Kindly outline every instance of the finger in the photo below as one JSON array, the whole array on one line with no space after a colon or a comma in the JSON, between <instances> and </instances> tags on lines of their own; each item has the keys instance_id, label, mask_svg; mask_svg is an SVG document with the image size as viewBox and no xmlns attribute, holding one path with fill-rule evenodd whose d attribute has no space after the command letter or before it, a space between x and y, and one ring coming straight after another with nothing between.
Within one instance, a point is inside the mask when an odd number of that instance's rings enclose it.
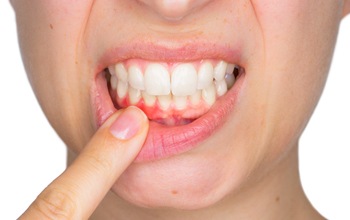
<instances>
[{"instance_id":1,"label":"finger","mask_svg":"<svg viewBox=\"0 0 350 220\"><path fill-rule=\"evenodd\" d=\"M72 164L40 194L27 210L19 219L87 219L92 213L116 180L130 164L138 154L145 140L148 129L148 122L147 118L142 111L135 107L129 107L112 115L106 122L97 132Z\"/></svg>"}]
</instances>

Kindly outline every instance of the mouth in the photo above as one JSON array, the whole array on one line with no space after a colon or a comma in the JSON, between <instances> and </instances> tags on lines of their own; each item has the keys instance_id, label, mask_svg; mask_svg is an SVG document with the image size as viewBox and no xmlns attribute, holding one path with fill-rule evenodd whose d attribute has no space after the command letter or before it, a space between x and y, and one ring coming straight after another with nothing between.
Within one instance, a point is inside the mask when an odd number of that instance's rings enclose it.
<instances>
[{"instance_id":1,"label":"mouth","mask_svg":"<svg viewBox=\"0 0 350 220\"><path fill-rule=\"evenodd\" d=\"M138 59L132 59L112 65L105 69L105 75L111 99L116 109L125 108L132 105L138 107L143 110L150 120L168 126L176 126L189 124L203 115L213 106L217 99L226 94L228 90L232 88L236 79L244 69L234 64L229 64L224 61L210 60L203 60L195 62L177 63L152 62Z\"/></svg>"},{"instance_id":2,"label":"mouth","mask_svg":"<svg viewBox=\"0 0 350 220\"><path fill-rule=\"evenodd\" d=\"M146 114L150 121L149 133L143 147L134 162L144 162L162 159L188 151L196 147L201 142L207 139L225 123L228 116L233 112L237 97L244 78L245 72L244 68L237 64L220 59L212 59L208 58L192 61L177 62L156 61L139 58L129 58L106 66L96 77L95 86L92 90L93 96L93 104L98 127L112 114L116 111L131 106L137 106Z\"/></svg>"}]
</instances>

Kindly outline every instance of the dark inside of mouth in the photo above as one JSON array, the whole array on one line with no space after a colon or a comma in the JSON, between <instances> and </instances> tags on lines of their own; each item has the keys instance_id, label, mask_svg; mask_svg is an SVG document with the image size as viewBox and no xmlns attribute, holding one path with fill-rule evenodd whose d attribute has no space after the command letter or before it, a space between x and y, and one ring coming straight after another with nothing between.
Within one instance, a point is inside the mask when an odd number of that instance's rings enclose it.
<instances>
[{"instance_id":1,"label":"dark inside of mouth","mask_svg":"<svg viewBox=\"0 0 350 220\"><path fill-rule=\"evenodd\" d=\"M235 67L233 71L233 75L235 76L236 80L237 78L243 70L241 67Z\"/></svg>"},{"instance_id":2,"label":"dark inside of mouth","mask_svg":"<svg viewBox=\"0 0 350 220\"><path fill-rule=\"evenodd\" d=\"M110 84L111 75L108 69L109 68L105 68L103 72L103 74L105 74L106 81L107 81L108 90L110 93L111 89L111 82Z\"/></svg>"},{"instance_id":3,"label":"dark inside of mouth","mask_svg":"<svg viewBox=\"0 0 350 220\"><path fill-rule=\"evenodd\" d=\"M174 116L175 117L160 119L155 119L150 121L158 122L157 123L169 126L180 125L185 125L190 123L196 120L196 118L191 119L178 117ZM107 67L106 69L105 67L104 72L106 78L108 90L112 101L116 109L121 109L124 107L119 106L115 99L112 98L111 91L112 91L110 79L111 79L111 75ZM235 67L233 71L233 75L234 75L236 79L244 72L244 69L240 67Z\"/></svg>"},{"instance_id":4,"label":"dark inside of mouth","mask_svg":"<svg viewBox=\"0 0 350 220\"><path fill-rule=\"evenodd\" d=\"M115 99L112 98L112 94L111 93L112 89L110 79L111 81L111 75L108 69L109 68L105 68L104 70L105 78L106 78L108 91L111 98L113 104L116 109L122 109L122 107L118 105L118 104Z\"/></svg>"}]
</instances>

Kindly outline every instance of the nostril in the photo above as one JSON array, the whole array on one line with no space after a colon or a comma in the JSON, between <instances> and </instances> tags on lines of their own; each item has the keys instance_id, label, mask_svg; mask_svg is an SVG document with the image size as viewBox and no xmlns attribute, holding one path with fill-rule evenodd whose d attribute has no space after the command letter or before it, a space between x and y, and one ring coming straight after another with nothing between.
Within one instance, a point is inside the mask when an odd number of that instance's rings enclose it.
<instances>
[{"instance_id":1,"label":"nostril","mask_svg":"<svg viewBox=\"0 0 350 220\"><path fill-rule=\"evenodd\" d=\"M138 0L149 7L158 14L162 17L168 20L179 20L186 16L187 15L192 12L192 10L210 1L208 0Z\"/></svg>"}]
</instances>

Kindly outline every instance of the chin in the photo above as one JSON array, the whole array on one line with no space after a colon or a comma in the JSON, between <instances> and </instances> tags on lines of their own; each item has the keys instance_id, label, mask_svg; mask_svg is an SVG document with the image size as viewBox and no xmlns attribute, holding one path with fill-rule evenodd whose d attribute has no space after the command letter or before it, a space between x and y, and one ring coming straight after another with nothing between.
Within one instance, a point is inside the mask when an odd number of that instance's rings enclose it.
<instances>
[{"instance_id":1,"label":"chin","mask_svg":"<svg viewBox=\"0 0 350 220\"><path fill-rule=\"evenodd\" d=\"M195 152L193 153L189 152L180 155L157 161L142 163L134 163L125 171L112 188L112 191L123 199L136 206L150 208L169 208L185 210L196 210L216 205L228 195L238 190L245 180L248 165L244 163L236 165L236 168L232 169L231 165L235 166L231 163L223 162L224 158L213 157L209 159L205 153ZM199 150L205 150L206 146L198 146ZM237 163L242 163L238 160Z\"/></svg>"}]
</instances>

